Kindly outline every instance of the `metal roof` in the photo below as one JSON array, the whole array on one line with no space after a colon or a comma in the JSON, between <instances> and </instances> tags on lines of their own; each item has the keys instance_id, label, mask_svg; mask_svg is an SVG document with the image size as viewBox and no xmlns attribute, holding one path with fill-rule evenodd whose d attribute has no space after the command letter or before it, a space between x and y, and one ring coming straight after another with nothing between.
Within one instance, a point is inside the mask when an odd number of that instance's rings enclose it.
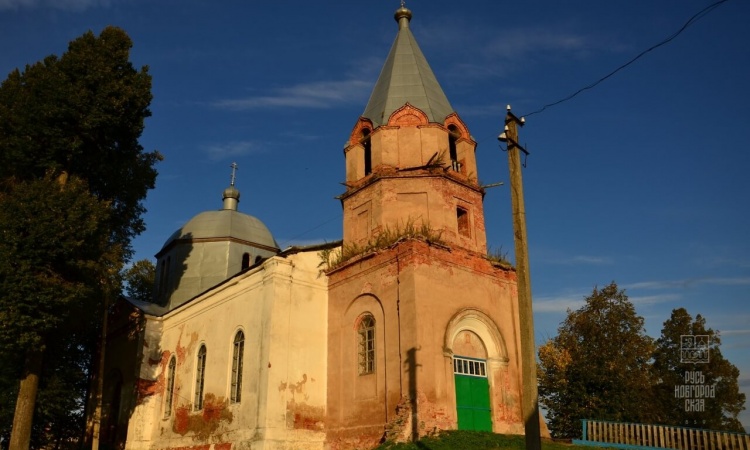
<instances>
[{"instance_id":1,"label":"metal roof","mask_svg":"<svg viewBox=\"0 0 750 450\"><path fill-rule=\"evenodd\" d=\"M202 212L194 217L172 235L165 243L161 250L167 249L174 240L189 239L202 239L211 238L215 239L232 238L277 249L278 245L270 232L263 222L255 217L233 210L225 209L223 210Z\"/></svg>"},{"instance_id":2,"label":"metal roof","mask_svg":"<svg viewBox=\"0 0 750 450\"><path fill-rule=\"evenodd\" d=\"M408 103L418 108L427 114L429 121L442 123L446 117L454 111L409 28L411 12L402 6L395 14L399 29L395 40L363 114L363 117L370 119L376 127L385 123L393 112Z\"/></svg>"}]
</instances>

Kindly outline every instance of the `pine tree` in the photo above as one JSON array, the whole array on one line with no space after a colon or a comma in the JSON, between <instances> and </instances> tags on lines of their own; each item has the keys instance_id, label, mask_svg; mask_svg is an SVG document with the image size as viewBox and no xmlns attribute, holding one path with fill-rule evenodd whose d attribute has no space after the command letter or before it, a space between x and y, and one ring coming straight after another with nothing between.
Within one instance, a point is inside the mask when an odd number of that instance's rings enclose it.
<instances>
[{"instance_id":1,"label":"pine tree","mask_svg":"<svg viewBox=\"0 0 750 450\"><path fill-rule=\"evenodd\" d=\"M673 310L669 319L665 321L660 337L656 342L653 367L656 378L655 393L655 406L658 412L657 422L664 424L729 431L744 432L738 417L741 411L745 409L745 395L739 391L738 379L740 370L725 359L720 349L721 341L718 332L706 327L706 321L699 313L694 320L684 307ZM704 358L694 359L688 354L682 354L685 348L683 338L706 336L707 352ZM688 391L685 387L707 387L702 391L694 389Z\"/></svg>"}]
</instances>

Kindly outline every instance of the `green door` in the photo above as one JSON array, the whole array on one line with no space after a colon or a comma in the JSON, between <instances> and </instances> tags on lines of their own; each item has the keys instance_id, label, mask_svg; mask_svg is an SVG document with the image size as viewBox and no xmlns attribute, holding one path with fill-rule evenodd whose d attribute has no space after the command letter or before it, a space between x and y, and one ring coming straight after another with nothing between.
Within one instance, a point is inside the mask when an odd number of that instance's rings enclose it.
<instances>
[{"instance_id":1,"label":"green door","mask_svg":"<svg viewBox=\"0 0 750 450\"><path fill-rule=\"evenodd\" d=\"M458 429L465 430L492 431L492 424L488 382L485 361L463 357L454 357L454 373L456 392L456 399L458 423Z\"/></svg>"}]
</instances>

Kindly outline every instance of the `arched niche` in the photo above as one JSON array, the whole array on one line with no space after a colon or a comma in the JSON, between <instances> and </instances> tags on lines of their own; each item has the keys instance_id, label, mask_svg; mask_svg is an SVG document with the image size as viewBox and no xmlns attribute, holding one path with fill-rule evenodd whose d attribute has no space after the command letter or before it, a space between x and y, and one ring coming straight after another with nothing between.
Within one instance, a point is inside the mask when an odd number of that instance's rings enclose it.
<instances>
[{"instance_id":1,"label":"arched niche","mask_svg":"<svg viewBox=\"0 0 750 450\"><path fill-rule=\"evenodd\" d=\"M446 329L444 340L444 348L447 356L452 356L455 354L454 349L454 344L458 336L465 331L469 331L478 337L485 348L487 360L498 362L506 366L509 360L505 342L497 326L491 318L481 311L474 309L464 309L455 314L450 320Z\"/></svg>"}]
</instances>

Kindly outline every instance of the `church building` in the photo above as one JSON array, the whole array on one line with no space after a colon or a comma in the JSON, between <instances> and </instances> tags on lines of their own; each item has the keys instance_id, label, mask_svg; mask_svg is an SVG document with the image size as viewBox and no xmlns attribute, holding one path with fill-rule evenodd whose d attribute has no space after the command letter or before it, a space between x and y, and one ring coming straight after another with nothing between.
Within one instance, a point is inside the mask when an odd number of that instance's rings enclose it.
<instances>
[{"instance_id":1,"label":"church building","mask_svg":"<svg viewBox=\"0 0 750 450\"><path fill-rule=\"evenodd\" d=\"M409 27L412 13L403 6L396 11L397 36L361 117L356 118L344 150L345 190L339 197L343 208L343 238L339 242L281 250L262 220L239 211L240 193L233 182L223 193L222 209L200 213L169 237L156 255L156 285L153 304L121 299L109 327L101 440L110 449L369 449L386 440L402 441L454 428L522 435L520 340L516 276L509 264L488 258L483 207L484 190L477 181L476 143L441 88Z\"/></svg>"}]
</instances>

